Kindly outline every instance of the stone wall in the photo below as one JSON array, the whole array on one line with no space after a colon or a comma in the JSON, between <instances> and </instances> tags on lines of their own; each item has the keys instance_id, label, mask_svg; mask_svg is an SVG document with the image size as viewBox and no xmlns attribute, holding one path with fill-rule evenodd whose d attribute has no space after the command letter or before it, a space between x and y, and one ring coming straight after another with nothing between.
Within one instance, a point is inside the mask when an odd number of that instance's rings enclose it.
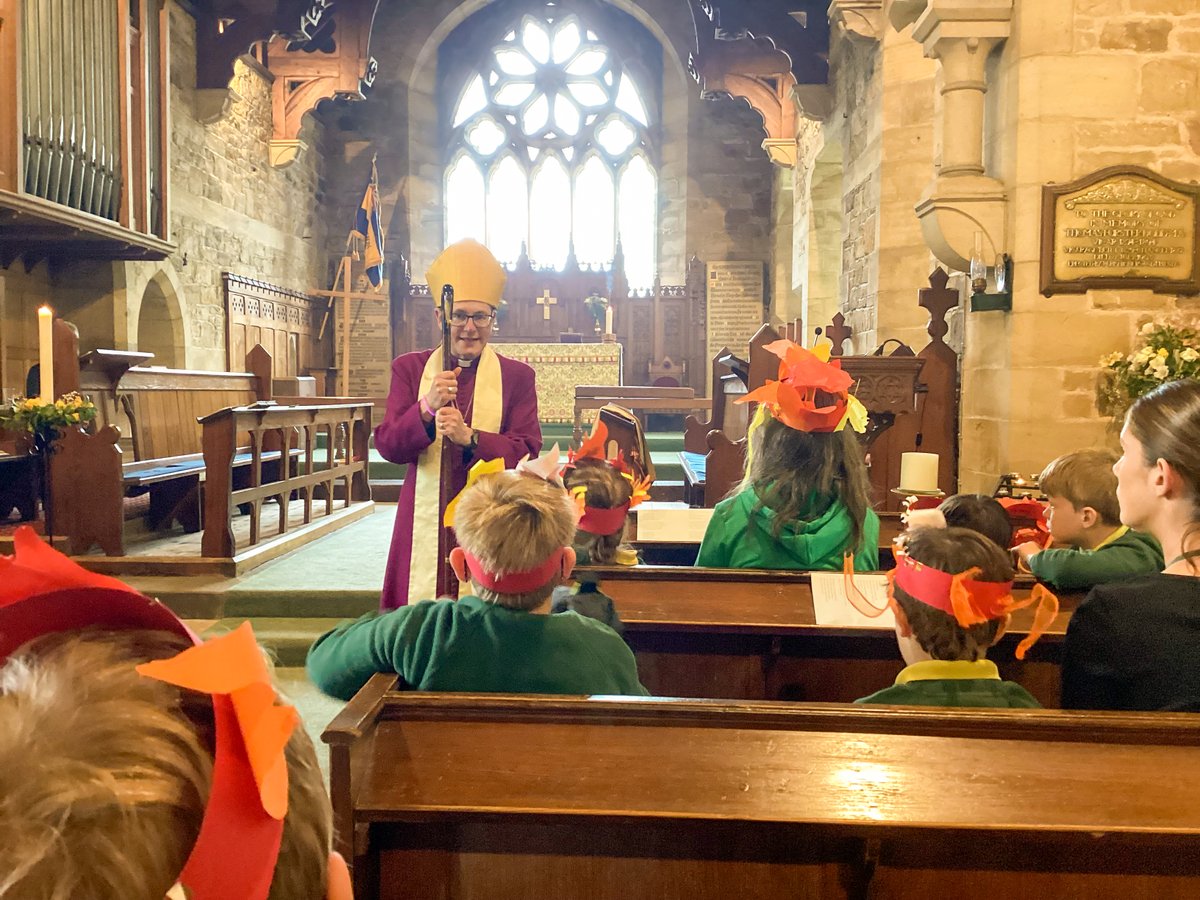
<instances>
[{"instance_id":1,"label":"stone wall","mask_svg":"<svg viewBox=\"0 0 1200 900\"><path fill-rule=\"evenodd\" d=\"M179 248L168 260L180 287L189 367L225 368L225 326L220 273L229 271L297 290L324 288L328 277L325 253L325 222L320 213L324 161L320 127L309 117L300 137L309 145L291 165L275 170L268 162L268 147L272 132L271 75L248 59L238 61L226 97L195 91L195 28L193 19L173 3L171 19L171 238ZM214 119L202 120L204 107L215 101L224 101ZM139 271L133 278L150 277Z\"/></svg>"},{"instance_id":2,"label":"stone wall","mask_svg":"<svg viewBox=\"0 0 1200 900\"><path fill-rule=\"evenodd\" d=\"M289 168L275 169L269 165L267 150L272 128L270 91L271 76L252 63L239 62L228 91L197 92L195 88L195 28L193 19L173 2L171 12L170 158L170 239L178 248L162 262L67 262L50 269L44 262L27 274L18 262L0 272L6 296L2 335L5 351L4 392L18 390L37 345L30 323L38 304L47 303L80 328L82 351L99 347L140 350L139 325L145 323L148 340L173 364L192 368L222 370L226 368L226 336L220 273L227 270L302 291L325 285L324 222L319 213L323 162L319 127L310 122L303 134L311 146Z\"/></svg>"},{"instance_id":3,"label":"stone wall","mask_svg":"<svg viewBox=\"0 0 1200 900\"><path fill-rule=\"evenodd\" d=\"M1129 350L1141 323L1175 314L1195 315L1198 300L1144 291L1091 291L1085 294L1044 297L1039 293L1041 187L1045 184L1075 179L1107 165L1133 162L1180 181L1200 180L1200 10L1192 0L1021 0L1015 7L1012 36L1000 50L989 107L992 131L987 160L1009 187L1008 226L1015 263L1013 312L968 314L965 338L962 439L962 478L965 489L989 489L1000 471L1033 472L1059 453L1115 441L1093 402L1100 355Z\"/></svg>"}]
</instances>

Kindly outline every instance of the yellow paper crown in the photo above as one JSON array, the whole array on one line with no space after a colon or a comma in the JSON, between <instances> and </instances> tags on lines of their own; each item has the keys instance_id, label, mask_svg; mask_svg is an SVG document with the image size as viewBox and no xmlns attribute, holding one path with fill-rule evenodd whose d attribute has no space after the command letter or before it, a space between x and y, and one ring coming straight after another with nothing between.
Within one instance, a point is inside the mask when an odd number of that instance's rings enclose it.
<instances>
[{"instance_id":1,"label":"yellow paper crown","mask_svg":"<svg viewBox=\"0 0 1200 900\"><path fill-rule=\"evenodd\" d=\"M507 273L485 246L471 239L465 239L449 246L440 254L426 272L427 283L435 304L439 302L443 287L448 284L454 287L454 301L476 301L484 303L494 308L498 308L507 278Z\"/></svg>"}]
</instances>

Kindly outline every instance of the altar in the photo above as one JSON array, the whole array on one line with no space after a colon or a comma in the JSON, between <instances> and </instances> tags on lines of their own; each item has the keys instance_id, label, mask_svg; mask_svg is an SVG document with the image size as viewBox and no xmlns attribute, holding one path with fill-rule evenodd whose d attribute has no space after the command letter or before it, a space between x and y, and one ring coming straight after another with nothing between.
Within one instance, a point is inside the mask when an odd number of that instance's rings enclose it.
<instances>
[{"instance_id":1,"label":"altar","mask_svg":"<svg viewBox=\"0 0 1200 900\"><path fill-rule=\"evenodd\" d=\"M617 343L593 343L571 344L549 343L505 343L493 340L489 343L499 354L528 364L535 370L540 422L548 423L572 423L574 419L574 399L575 387L580 384L603 385L622 385L622 345Z\"/></svg>"}]
</instances>

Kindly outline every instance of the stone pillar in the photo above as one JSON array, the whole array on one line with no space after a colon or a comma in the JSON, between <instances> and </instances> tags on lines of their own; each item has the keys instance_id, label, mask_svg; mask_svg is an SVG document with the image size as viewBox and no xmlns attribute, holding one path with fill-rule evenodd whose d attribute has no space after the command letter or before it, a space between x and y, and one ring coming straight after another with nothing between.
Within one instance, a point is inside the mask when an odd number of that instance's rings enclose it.
<instances>
[{"instance_id":1,"label":"stone pillar","mask_svg":"<svg viewBox=\"0 0 1200 900\"><path fill-rule=\"evenodd\" d=\"M936 177L916 207L927 243L940 261L955 270L967 271L976 231L983 231L986 237L985 250L990 259L1007 250L1005 223L1005 191L1002 183L984 174L983 154L986 65L989 53L1009 36L1013 0L972 0L966 3L949 0L931 0L914 25L913 38L922 44L926 55L939 61L941 70L941 115L942 157Z\"/></svg>"}]
</instances>

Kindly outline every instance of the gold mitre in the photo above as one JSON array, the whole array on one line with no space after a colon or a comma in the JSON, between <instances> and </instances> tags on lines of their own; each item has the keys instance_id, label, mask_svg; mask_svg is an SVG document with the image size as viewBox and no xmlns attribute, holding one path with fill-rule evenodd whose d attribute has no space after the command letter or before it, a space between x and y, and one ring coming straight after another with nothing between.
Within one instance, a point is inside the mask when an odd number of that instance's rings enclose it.
<instances>
[{"instance_id":1,"label":"gold mitre","mask_svg":"<svg viewBox=\"0 0 1200 900\"><path fill-rule=\"evenodd\" d=\"M478 301L497 309L499 305L508 274L485 246L472 239L464 239L446 247L429 268L426 274L427 283L435 305L439 303L443 287L448 284L454 288L454 301Z\"/></svg>"}]
</instances>

